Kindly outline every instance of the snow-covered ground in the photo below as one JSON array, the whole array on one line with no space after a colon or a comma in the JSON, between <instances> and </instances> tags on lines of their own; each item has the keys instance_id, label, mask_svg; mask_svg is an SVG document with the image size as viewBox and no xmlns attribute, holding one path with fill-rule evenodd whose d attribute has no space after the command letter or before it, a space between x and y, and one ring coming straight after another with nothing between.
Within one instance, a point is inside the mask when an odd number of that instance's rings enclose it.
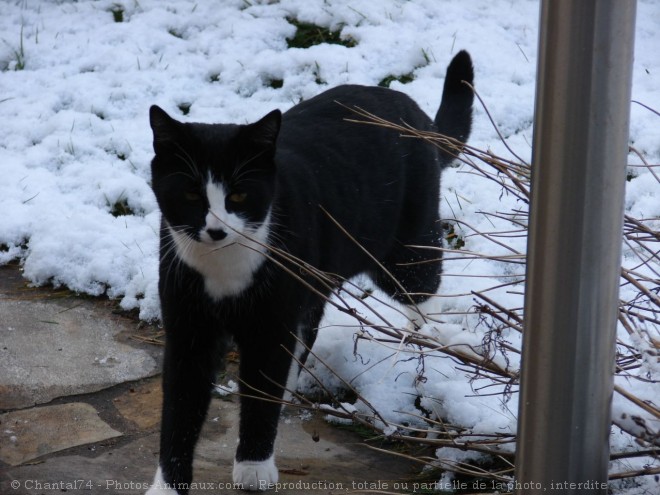
<instances>
[{"instance_id":1,"label":"snow-covered ground","mask_svg":"<svg viewBox=\"0 0 660 495\"><path fill-rule=\"evenodd\" d=\"M157 234L160 217L150 185L151 133L147 119L148 106L156 103L183 121L247 123L275 108L285 109L332 86L345 83L375 85L387 76L414 75L412 83L393 82L391 87L409 94L431 116L439 105L445 68L458 49L467 49L474 59L476 87L509 146L525 159L530 159L539 11L538 1L464 0L285 0L277 1L91 0L47 2L31 0L1 3L0 26L0 263L21 259L26 278L36 284L51 283L89 294L104 294L120 299L124 309L138 308L143 319L158 319L157 276ZM390 421L411 421L417 395L423 397L421 405L449 421L482 433L515 433L517 396L504 404L501 395L480 395L469 382L469 376L446 357L428 357L423 366L404 352L360 340L354 353L354 319L329 309L314 352L350 382ZM464 315L475 303L471 291L489 288L522 275L525 269L495 261L447 260L442 288L443 324L426 329L446 344L481 344L485 332L476 315ZM523 206L493 183L469 173L465 164L444 173L442 211L444 218L461 220L478 231L506 230L505 224L493 225L481 212L510 211ZM660 1L639 0L632 99L660 111ZM627 186L626 212L637 218L660 217L660 184L647 168L634 168ZM660 116L633 103L630 140L649 163L660 164ZM357 42L354 47L324 44L305 49L287 49L286 39L296 32L287 17L328 27ZM471 145L505 156L509 155L481 106L476 104ZM488 292L505 308L522 307L522 286ZM495 245L458 227L470 251L494 253ZM658 386L633 380L624 384L658 403ZM638 480L643 486L616 489L621 493L653 492L658 486L651 476ZM630 437L613 428L612 445L618 450L634 445ZM651 360L634 372L659 380L658 365ZM329 387L340 385L315 359L311 364ZM396 312L372 300L372 304L396 324L405 323ZM526 239L522 237L507 240L508 246L524 254ZM519 336L514 333L503 337L519 349ZM438 457L461 459L444 448ZM625 464L612 467L619 472L638 465ZM516 354L508 356L512 369L518 366ZM624 253L624 260L635 266L635 258ZM312 387L313 380L304 379L301 387ZM631 155L630 164L642 163Z\"/></svg>"}]
</instances>

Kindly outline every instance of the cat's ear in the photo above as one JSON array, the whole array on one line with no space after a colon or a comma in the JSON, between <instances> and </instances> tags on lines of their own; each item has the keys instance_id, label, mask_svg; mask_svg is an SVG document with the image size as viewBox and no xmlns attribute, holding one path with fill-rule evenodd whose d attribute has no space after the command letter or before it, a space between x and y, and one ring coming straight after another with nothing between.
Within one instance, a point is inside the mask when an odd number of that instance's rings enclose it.
<instances>
[{"instance_id":1,"label":"cat's ear","mask_svg":"<svg viewBox=\"0 0 660 495\"><path fill-rule=\"evenodd\" d=\"M282 115L280 110L274 110L255 123L247 125L244 130L245 134L251 142L274 150L281 124L281 119Z\"/></svg>"},{"instance_id":2,"label":"cat's ear","mask_svg":"<svg viewBox=\"0 0 660 495\"><path fill-rule=\"evenodd\" d=\"M149 112L150 123L153 133L153 142L154 150L157 151L163 145L174 142L179 134L179 122L169 116L166 112L156 105L152 105Z\"/></svg>"}]
</instances>

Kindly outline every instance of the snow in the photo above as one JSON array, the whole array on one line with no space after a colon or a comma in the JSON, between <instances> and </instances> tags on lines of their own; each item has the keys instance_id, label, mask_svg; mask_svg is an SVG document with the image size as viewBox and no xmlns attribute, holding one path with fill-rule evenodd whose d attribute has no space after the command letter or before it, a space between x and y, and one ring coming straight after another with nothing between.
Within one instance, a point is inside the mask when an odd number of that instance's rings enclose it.
<instances>
[{"instance_id":1,"label":"snow","mask_svg":"<svg viewBox=\"0 0 660 495\"><path fill-rule=\"evenodd\" d=\"M228 380L227 384L218 384L214 385L214 390L216 394L222 397L229 396L229 395L237 393L239 389L239 385L233 380Z\"/></svg>"},{"instance_id":2,"label":"snow","mask_svg":"<svg viewBox=\"0 0 660 495\"><path fill-rule=\"evenodd\" d=\"M431 116L438 107L446 64L459 49L467 49L474 59L476 88L509 146L526 160L530 159L539 11L538 1L478 0L385 0L306 0L205 2L176 0L81 0L77 2L4 2L0 19L0 189L0 264L19 258L26 278L34 284L63 285L75 291L118 298L125 309L138 308L141 319L158 319L160 311L157 293L157 251L160 216L150 185L151 133L147 119L148 106L156 103L183 121L247 123L275 108L285 109L330 87L343 83L376 84L386 76L415 73L411 84L392 83L391 87L409 94ZM444 353L434 353L422 359L410 347L355 337L356 321L332 308L327 311L314 352L392 423L411 423L420 412L414 402L419 395L423 408L476 433L515 433L516 393L505 403L502 395L481 393L466 371ZM475 303L473 292L504 284L524 275L524 266L485 260L447 259L441 293L442 323L424 327L425 334L469 352L483 342L486 330L476 314L465 314ZM511 224L485 217L481 212L524 209L524 205L493 183L474 174L464 165L447 170L443 178L442 217L461 220L456 233L465 236L466 251L508 255L512 251L471 233L511 229ZM660 1L638 1L632 99L656 110L660 110ZM627 184L626 212L636 218L660 217L659 183L647 168L630 168L635 178ZM660 163L660 128L658 115L633 102L630 140L648 163ZM358 42L354 47L326 45L287 50L286 39L296 31L286 18L327 26ZM504 156L509 155L481 106L476 104L471 145ZM521 285L489 290L488 295L507 308L522 308ZM331 391L345 385L314 358L310 367ZM641 396L658 399L658 385L620 378ZM402 315L370 297L371 304L391 322L405 326ZM660 377L657 358L648 358L634 376ZM612 443L615 449L632 445L630 437L613 428ZM526 238L513 236L505 243L518 253L525 254ZM501 337L519 349L521 336L509 330ZM622 342L643 347L645 341L620 332ZM639 261L625 245L623 260L633 268ZM115 204L123 204L133 214L113 216ZM619 484L617 493L636 493L642 488ZM615 411L629 410L628 404L615 394ZM111 11L121 5L124 22L114 22ZM518 354L507 354L509 368L518 369ZM314 380L305 377L300 389L314 389ZM355 411L368 413L369 406L358 400ZM268 86L273 79L284 80L281 89ZM642 160L631 153L629 163L638 166ZM450 449L440 449L439 457L452 457ZM652 492L649 476L639 482ZM508 364L500 354L498 364ZM457 450L456 461L465 455Z\"/></svg>"}]
</instances>

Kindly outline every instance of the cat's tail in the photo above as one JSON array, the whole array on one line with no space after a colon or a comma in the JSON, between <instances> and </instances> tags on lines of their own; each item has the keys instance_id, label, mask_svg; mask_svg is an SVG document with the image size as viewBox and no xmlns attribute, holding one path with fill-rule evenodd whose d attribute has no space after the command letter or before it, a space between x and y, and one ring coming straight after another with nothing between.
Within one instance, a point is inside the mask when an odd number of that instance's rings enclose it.
<instances>
[{"instance_id":1,"label":"cat's tail","mask_svg":"<svg viewBox=\"0 0 660 495\"><path fill-rule=\"evenodd\" d=\"M472 120L472 108L474 96L472 88L474 76L472 61L468 51L461 50L453 59L447 69L441 104L434 121L437 132L465 143L470 135ZM443 165L448 164L454 157L455 153L443 152Z\"/></svg>"}]
</instances>

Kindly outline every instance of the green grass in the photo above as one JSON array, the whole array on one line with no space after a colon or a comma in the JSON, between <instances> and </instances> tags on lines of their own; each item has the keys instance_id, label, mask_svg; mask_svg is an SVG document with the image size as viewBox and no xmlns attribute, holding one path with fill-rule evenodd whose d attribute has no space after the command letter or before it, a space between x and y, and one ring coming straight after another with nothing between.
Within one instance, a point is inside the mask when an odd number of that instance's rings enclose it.
<instances>
[{"instance_id":1,"label":"green grass","mask_svg":"<svg viewBox=\"0 0 660 495\"><path fill-rule=\"evenodd\" d=\"M184 116L189 114L192 103L187 102L183 102L179 104L178 103L177 107L181 112Z\"/></svg>"},{"instance_id":2,"label":"green grass","mask_svg":"<svg viewBox=\"0 0 660 495\"><path fill-rule=\"evenodd\" d=\"M19 49L15 50L15 54L16 60L15 70L24 70L26 66L25 52L24 49L23 26L21 26L20 36Z\"/></svg>"},{"instance_id":3,"label":"green grass","mask_svg":"<svg viewBox=\"0 0 660 495\"><path fill-rule=\"evenodd\" d=\"M288 48L307 48L321 44L335 44L347 47L353 47L357 44L354 39L349 37L344 39L341 38L340 31L331 31L330 29L313 24L299 21L293 18L287 18L288 22L296 27L296 32L293 37L287 39Z\"/></svg>"},{"instance_id":4,"label":"green grass","mask_svg":"<svg viewBox=\"0 0 660 495\"><path fill-rule=\"evenodd\" d=\"M424 62L414 67L413 70L405 74L393 75L395 74L389 75L382 79L378 84L378 86L385 87L389 88L392 82L397 81L403 84L407 84L415 80L415 76L414 71L421 68L429 65L432 61L431 57L426 50L422 49L421 51Z\"/></svg>"},{"instance_id":5,"label":"green grass","mask_svg":"<svg viewBox=\"0 0 660 495\"><path fill-rule=\"evenodd\" d=\"M315 77L315 83L319 85L327 84L327 81L324 80L321 75L321 70L320 65L316 61L313 70L313 74Z\"/></svg>"},{"instance_id":6,"label":"green grass","mask_svg":"<svg viewBox=\"0 0 660 495\"><path fill-rule=\"evenodd\" d=\"M110 213L115 217L134 215L135 213L129 205L127 200L122 194L113 204L106 196L106 201L110 210Z\"/></svg>"},{"instance_id":7,"label":"green grass","mask_svg":"<svg viewBox=\"0 0 660 495\"><path fill-rule=\"evenodd\" d=\"M448 222L444 222L442 225L443 230L445 233L444 238L447 243L447 245L453 249L462 249L465 245L465 241L463 237L457 234L454 225Z\"/></svg>"},{"instance_id":8,"label":"green grass","mask_svg":"<svg viewBox=\"0 0 660 495\"><path fill-rule=\"evenodd\" d=\"M27 250L28 246L28 239L24 238L19 244L18 242L18 247L23 251ZM10 250L9 245L0 242L0 252L9 252ZM20 261L17 259L12 260L1 266L15 265L20 268Z\"/></svg>"},{"instance_id":9,"label":"green grass","mask_svg":"<svg viewBox=\"0 0 660 495\"><path fill-rule=\"evenodd\" d=\"M392 82L397 81L403 84L407 84L411 82L415 79L413 72L397 76L390 75L382 79L378 84L378 86L385 87L389 88Z\"/></svg>"},{"instance_id":10,"label":"green grass","mask_svg":"<svg viewBox=\"0 0 660 495\"><path fill-rule=\"evenodd\" d=\"M119 23L124 22L124 7L120 4L116 3L111 7L110 12L112 13L114 22Z\"/></svg>"},{"instance_id":11,"label":"green grass","mask_svg":"<svg viewBox=\"0 0 660 495\"><path fill-rule=\"evenodd\" d=\"M16 71L24 70L26 66L26 59L24 47L24 28L21 24L19 44L17 49L12 47L11 48L11 44L4 40L2 41L10 47L13 53L13 60L10 60L6 67L2 70L8 70L12 69ZM14 62L12 67L12 62Z\"/></svg>"},{"instance_id":12,"label":"green grass","mask_svg":"<svg viewBox=\"0 0 660 495\"><path fill-rule=\"evenodd\" d=\"M184 37L183 32L175 28L169 28L168 31L169 34L175 37L180 39L184 39Z\"/></svg>"},{"instance_id":13,"label":"green grass","mask_svg":"<svg viewBox=\"0 0 660 495\"><path fill-rule=\"evenodd\" d=\"M274 89L279 89L283 87L284 81L281 79L271 79L267 81L266 80L266 85Z\"/></svg>"}]
</instances>

